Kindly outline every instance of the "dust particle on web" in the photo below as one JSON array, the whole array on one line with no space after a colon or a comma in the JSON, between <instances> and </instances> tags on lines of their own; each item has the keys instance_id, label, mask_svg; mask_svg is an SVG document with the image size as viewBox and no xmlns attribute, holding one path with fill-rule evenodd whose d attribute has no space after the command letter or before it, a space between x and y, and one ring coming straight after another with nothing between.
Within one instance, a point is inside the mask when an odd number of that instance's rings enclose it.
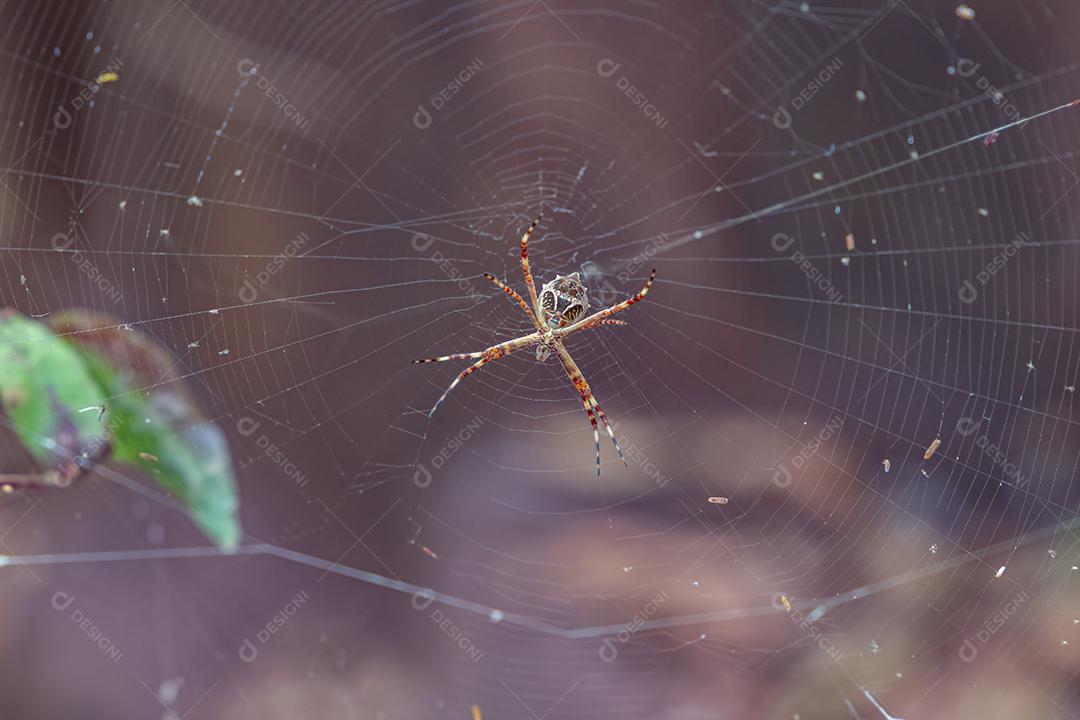
<instances>
[{"instance_id":1,"label":"dust particle on web","mask_svg":"<svg viewBox=\"0 0 1080 720\"><path fill-rule=\"evenodd\" d=\"M816 181L822 182L825 178L824 173L820 171L816 171L812 174L812 178Z\"/></svg>"},{"instance_id":2,"label":"dust particle on web","mask_svg":"<svg viewBox=\"0 0 1080 720\"><path fill-rule=\"evenodd\" d=\"M924 460L930 460L936 452L940 446L941 442L940 438L935 438L934 440L926 450L924 454Z\"/></svg>"},{"instance_id":3,"label":"dust particle on web","mask_svg":"<svg viewBox=\"0 0 1080 720\"><path fill-rule=\"evenodd\" d=\"M724 505L729 502L729 498L717 496L713 496L708 498L708 502L713 504L720 505Z\"/></svg>"},{"instance_id":4,"label":"dust particle on web","mask_svg":"<svg viewBox=\"0 0 1080 720\"><path fill-rule=\"evenodd\" d=\"M474 703L471 707L472 720L482 720L482 715L480 707Z\"/></svg>"},{"instance_id":5,"label":"dust particle on web","mask_svg":"<svg viewBox=\"0 0 1080 720\"><path fill-rule=\"evenodd\" d=\"M1006 567L1004 564L1003 566L999 567L994 576L995 578L999 578L1005 573Z\"/></svg>"},{"instance_id":6,"label":"dust particle on web","mask_svg":"<svg viewBox=\"0 0 1080 720\"><path fill-rule=\"evenodd\" d=\"M100 86L108 83L115 82L119 80L119 75L115 72L111 71L107 71L100 74L97 79L97 82Z\"/></svg>"},{"instance_id":7,"label":"dust particle on web","mask_svg":"<svg viewBox=\"0 0 1080 720\"><path fill-rule=\"evenodd\" d=\"M187 204L190 206L199 207L203 207L203 202L201 198L196 195L191 195L187 200Z\"/></svg>"},{"instance_id":8,"label":"dust particle on web","mask_svg":"<svg viewBox=\"0 0 1080 720\"><path fill-rule=\"evenodd\" d=\"M793 609L792 605L790 601L786 595L781 595L780 599L785 610L785 612L790 613Z\"/></svg>"},{"instance_id":9,"label":"dust particle on web","mask_svg":"<svg viewBox=\"0 0 1080 720\"><path fill-rule=\"evenodd\" d=\"M860 89L855 92L855 97L858 102L863 103L867 101L867 96L865 92Z\"/></svg>"},{"instance_id":10,"label":"dust particle on web","mask_svg":"<svg viewBox=\"0 0 1080 720\"><path fill-rule=\"evenodd\" d=\"M888 457L882 460L882 465L886 473L890 472L891 466L891 461Z\"/></svg>"},{"instance_id":11,"label":"dust particle on web","mask_svg":"<svg viewBox=\"0 0 1080 720\"><path fill-rule=\"evenodd\" d=\"M845 238L845 245L848 252L853 252L855 249L855 238L852 233L848 233Z\"/></svg>"},{"instance_id":12,"label":"dust particle on web","mask_svg":"<svg viewBox=\"0 0 1080 720\"><path fill-rule=\"evenodd\" d=\"M140 459L149 462L158 462L158 457L150 453L140 452L139 455Z\"/></svg>"},{"instance_id":13,"label":"dust particle on web","mask_svg":"<svg viewBox=\"0 0 1080 720\"><path fill-rule=\"evenodd\" d=\"M436 553L426 546L422 546L421 549L424 553L433 559L438 559L438 555Z\"/></svg>"},{"instance_id":14,"label":"dust particle on web","mask_svg":"<svg viewBox=\"0 0 1080 720\"><path fill-rule=\"evenodd\" d=\"M989 213L988 209L984 208L978 208L978 214L983 217L988 217Z\"/></svg>"},{"instance_id":15,"label":"dust particle on web","mask_svg":"<svg viewBox=\"0 0 1080 720\"><path fill-rule=\"evenodd\" d=\"M974 20L976 16L974 10L967 5L962 3L963 4L958 5L955 10L956 16L962 20L969 21Z\"/></svg>"}]
</instances>

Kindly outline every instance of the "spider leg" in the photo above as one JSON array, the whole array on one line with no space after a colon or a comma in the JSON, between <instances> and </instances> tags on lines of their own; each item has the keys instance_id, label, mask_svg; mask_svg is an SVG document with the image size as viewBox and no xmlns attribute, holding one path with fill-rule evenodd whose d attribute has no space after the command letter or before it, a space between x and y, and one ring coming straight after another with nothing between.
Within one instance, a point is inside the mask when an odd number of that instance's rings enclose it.
<instances>
[{"instance_id":1,"label":"spider leg","mask_svg":"<svg viewBox=\"0 0 1080 720\"><path fill-rule=\"evenodd\" d=\"M623 310L644 299L653 284L657 271L653 269L644 287L637 293L626 300L591 315L567 327L553 330L557 337L562 337L597 325L610 316Z\"/></svg>"},{"instance_id":2,"label":"spider leg","mask_svg":"<svg viewBox=\"0 0 1080 720\"><path fill-rule=\"evenodd\" d=\"M519 294L493 275L485 272L483 276L495 284L500 288L512 299L518 303L538 330L542 329L533 311Z\"/></svg>"},{"instance_id":3,"label":"spider leg","mask_svg":"<svg viewBox=\"0 0 1080 720\"><path fill-rule=\"evenodd\" d=\"M527 247L529 238L543 217L541 212L524 233L521 239L521 252L523 272L526 283L529 296L536 313L536 317L542 320L543 314L539 301L533 277L529 266Z\"/></svg>"},{"instance_id":4,"label":"spider leg","mask_svg":"<svg viewBox=\"0 0 1080 720\"><path fill-rule=\"evenodd\" d=\"M602 319L596 324L600 325L623 326L627 326L628 324L626 321L610 319Z\"/></svg>"},{"instance_id":5,"label":"spider leg","mask_svg":"<svg viewBox=\"0 0 1080 720\"><path fill-rule=\"evenodd\" d=\"M497 356L488 356L482 358L464 370L454 379L429 412L427 416L432 417L439 406L445 399L448 395L465 377L474 372L492 360L496 359Z\"/></svg>"},{"instance_id":6,"label":"spider leg","mask_svg":"<svg viewBox=\"0 0 1080 720\"><path fill-rule=\"evenodd\" d=\"M451 361L453 360L474 359L483 357L486 351L479 352L455 354L444 356L411 360L410 363L415 364Z\"/></svg>"},{"instance_id":7,"label":"spider leg","mask_svg":"<svg viewBox=\"0 0 1080 720\"><path fill-rule=\"evenodd\" d=\"M540 339L540 333L533 333L490 347L482 351L419 359L409 361L413 364L416 364L468 359L478 359L490 355L494 355L493 359L507 355L519 349L533 344Z\"/></svg>"},{"instance_id":8,"label":"spider leg","mask_svg":"<svg viewBox=\"0 0 1080 720\"><path fill-rule=\"evenodd\" d=\"M538 331L491 347L481 352L458 354L410 361L414 363L440 362L459 359L475 359L479 358L477 362L467 368L456 377L429 412L428 417L432 416L438 407L452 390L458 385L461 380L487 363L510 354L519 349L535 344L542 337Z\"/></svg>"},{"instance_id":9,"label":"spider leg","mask_svg":"<svg viewBox=\"0 0 1080 720\"><path fill-rule=\"evenodd\" d=\"M607 433L624 465L628 466L627 462L606 415L596 400L591 389L577 365L561 342L556 342L556 349L569 378L581 395L588 411L590 404L603 423ZM599 455L597 471L599 475ZM590 411L590 420L593 415ZM596 430L594 419L594 431Z\"/></svg>"},{"instance_id":10,"label":"spider leg","mask_svg":"<svg viewBox=\"0 0 1080 720\"><path fill-rule=\"evenodd\" d=\"M600 467L600 445L597 421L590 404L589 397L580 387L578 389L586 412L590 421L594 435L594 440L596 455L596 471L598 478L601 474Z\"/></svg>"},{"instance_id":11,"label":"spider leg","mask_svg":"<svg viewBox=\"0 0 1080 720\"><path fill-rule=\"evenodd\" d=\"M596 400L590 389L587 392L588 398L591 402L596 413L600 418L603 423L608 434L621 460L628 468L628 464L606 415Z\"/></svg>"}]
</instances>

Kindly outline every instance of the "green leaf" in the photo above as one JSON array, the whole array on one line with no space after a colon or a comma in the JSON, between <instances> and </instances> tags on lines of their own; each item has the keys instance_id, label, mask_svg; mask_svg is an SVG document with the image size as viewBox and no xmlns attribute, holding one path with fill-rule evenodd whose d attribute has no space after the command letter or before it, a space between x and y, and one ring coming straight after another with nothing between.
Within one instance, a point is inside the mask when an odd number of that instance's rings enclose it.
<instances>
[{"instance_id":1,"label":"green leaf","mask_svg":"<svg viewBox=\"0 0 1080 720\"><path fill-rule=\"evenodd\" d=\"M140 467L188 507L195 522L221 549L232 550L238 544L241 532L237 515L238 499L231 457L223 432L201 414L174 369L177 365L171 354L145 336L130 330L110 316L83 312L71 312L53 318L52 325L72 346L78 349L91 376L107 397L106 423L112 440L114 458Z\"/></svg>"},{"instance_id":2,"label":"green leaf","mask_svg":"<svg viewBox=\"0 0 1080 720\"><path fill-rule=\"evenodd\" d=\"M44 325L10 311L2 311L0 315L0 402L17 436L38 461L48 464L62 462L93 448L104 448L106 441L106 427L101 421L100 409L105 401L104 391L91 377L78 352L70 345L57 337Z\"/></svg>"}]
</instances>

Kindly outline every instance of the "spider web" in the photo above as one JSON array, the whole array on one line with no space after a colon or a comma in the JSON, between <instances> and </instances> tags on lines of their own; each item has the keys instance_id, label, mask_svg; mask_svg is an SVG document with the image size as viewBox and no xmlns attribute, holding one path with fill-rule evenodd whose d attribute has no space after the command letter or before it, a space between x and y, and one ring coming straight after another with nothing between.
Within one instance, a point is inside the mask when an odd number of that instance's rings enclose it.
<instances>
[{"instance_id":1,"label":"spider web","mask_svg":"<svg viewBox=\"0 0 1080 720\"><path fill-rule=\"evenodd\" d=\"M97 310L165 345L212 420L226 430L239 471L245 542L235 557L218 556L158 489L116 467L60 494L12 495L2 505L7 647L2 705L11 716L84 717L87 709L184 717L446 717L808 718L1077 717L1077 510L1071 487L1080 457L1073 420L1078 260L1074 227L1076 54L1067 31L1077 11L1063 1L963 6L910 2L793 3L521 2L215 3L5 4L0 267L2 305L39 318L74 306ZM537 282L580 271L594 310L633 294L655 266L659 276L648 299L616 317L629 324L577 333L566 342L627 451L627 468L602 436L602 476L595 477L590 423L560 365L524 349L467 377L432 417L429 409L464 363L409 365L409 359L482 349L531 331L527 317L480 273L492 272L524 295L517 239L542 209L529 254ZM43 691L45 664L65 692Z\"/></svg>"}]
</instances>

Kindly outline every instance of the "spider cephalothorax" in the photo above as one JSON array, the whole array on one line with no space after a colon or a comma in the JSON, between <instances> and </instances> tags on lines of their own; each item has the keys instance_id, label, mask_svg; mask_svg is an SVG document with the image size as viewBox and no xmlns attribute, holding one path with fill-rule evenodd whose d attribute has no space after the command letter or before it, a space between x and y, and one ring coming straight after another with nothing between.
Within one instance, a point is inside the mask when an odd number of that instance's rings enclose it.
<instances>
[{"instance_id":1,"label":"spider cephalothorax","mask_svg":"<svg viewBox=\"0 0 1080 720\"><path fill-rule=\"evenodd\" d=\"M603 325L621 326L627 323L609 317L644 299L653 283L656 273L655 268L642 289L630 298L587 316L588 306L585 288L577 272L567 276L559 276L544 285L538 297L529 263L527 249L529 237L540 222L539 216L524 233L521 239L521 254L524 277L532 307L515 291L490 273L482 274L520 306L534 326L535 332L492 346L483 351L457 354L414 360L415 364L469 359L477 361L456 377L429 412L429 417L460 381L486 364L525 347L537 345L537 358L544 361L553 351L557 354L571 382L579 394L593 429L596 452L596 471L600 474L600 455L597 417L602 422L622 461L627 463L606 415L597 402L589 385L563 343L563 339L578 332Z\"/></svg>"}]
</instances>

